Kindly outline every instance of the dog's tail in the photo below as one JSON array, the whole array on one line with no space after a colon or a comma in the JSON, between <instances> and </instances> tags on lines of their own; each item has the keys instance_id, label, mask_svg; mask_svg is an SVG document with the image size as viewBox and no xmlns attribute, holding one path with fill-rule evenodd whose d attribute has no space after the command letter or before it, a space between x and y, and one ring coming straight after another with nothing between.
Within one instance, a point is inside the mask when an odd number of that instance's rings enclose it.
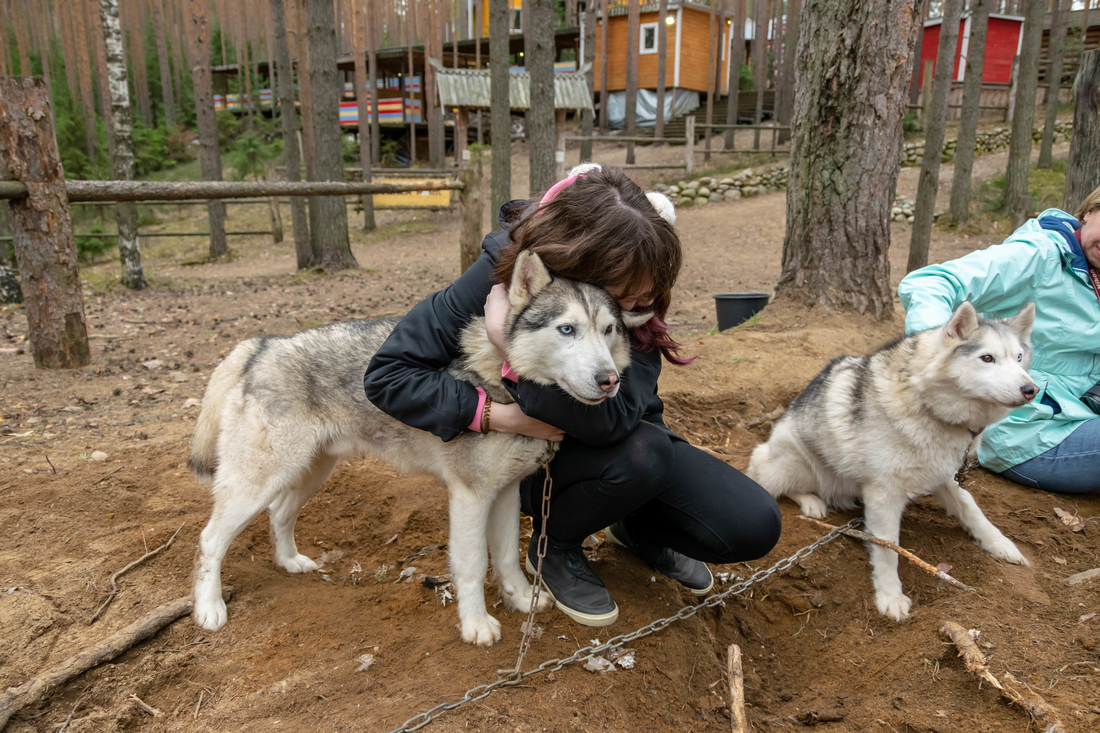
<instances>
[{"instance_id":1,"label":"dog's tail","mask_svg":"<svg viewBox=\"0 0 1100 733\"><path fill-rule=\"evenodd\" d=\"M222 362L214 371L208 384L197 423L188 462L188 466L197 481L208 483L212 481L218 464L217 447L217 439L220 431L221 413L226 395L237 383L246 365L258 348L259 339L250 339L239 344Z\"/></svg>"},{"instance_id":2,"label":"dog's tail","mask_svg":"<svg viewBox=\"0 0 1100 733\"><path fill-rule=\"evenodd\" d=\"M749 464L745 472L748 477L759 483L761 480L761 475L763 467L769 459L769 444L765 442L758 445L752 452Z\"/></svg>"}]
</instances>

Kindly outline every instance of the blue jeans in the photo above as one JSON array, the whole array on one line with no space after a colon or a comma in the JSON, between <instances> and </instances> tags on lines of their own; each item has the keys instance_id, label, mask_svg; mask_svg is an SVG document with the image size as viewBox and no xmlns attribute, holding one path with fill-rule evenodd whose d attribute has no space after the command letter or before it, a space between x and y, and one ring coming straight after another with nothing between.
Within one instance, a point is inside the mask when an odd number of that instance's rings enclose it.
<instances>
[{"instance_id":1,"label":"blue jeans","mask_svg":"<svg viewBox=\"0 0 1100 733\"><path fill-rule=\"evenodd\" d=\"M1100 419L1094 419L1083 423L1058 445L1044 453L1004 471L1000 475L1028 487L1060 493L1084 493L1100 489Z\"/></svg>"}]
</instances>

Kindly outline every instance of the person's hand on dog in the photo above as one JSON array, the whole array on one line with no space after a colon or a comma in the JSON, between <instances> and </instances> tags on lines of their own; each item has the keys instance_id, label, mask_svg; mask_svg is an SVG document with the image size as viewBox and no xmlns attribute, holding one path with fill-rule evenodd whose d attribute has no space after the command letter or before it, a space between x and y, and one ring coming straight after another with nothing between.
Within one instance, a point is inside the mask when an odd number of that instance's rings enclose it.
<instances>
[{"instance_id":1,"label":"person's hand on dog","mask_svg":"<svg viewBox=\"0 0 1100 733\"><path fill-rule=\"evenodd\" d=\"M534 438L553 441L561 441L564 437L564 431L524 414L518 404L513 403L507 404L494 402L491 409L489 425L490 430L506 433L523 435Z\"/></svg>"},{"instance_id":2,"label":"person's hand on dog","mask_svg":"<svg viewBox=\"0 0 1100 733\"><path fill-rule=\"evenodd\" d=\"M510 304L507 288L502 284L497 284L491 290L486 299L484 309L486 330L489 342L503 355L507 358L504 332L505 322L510 312Z\"/></svg>"}]
</instances>

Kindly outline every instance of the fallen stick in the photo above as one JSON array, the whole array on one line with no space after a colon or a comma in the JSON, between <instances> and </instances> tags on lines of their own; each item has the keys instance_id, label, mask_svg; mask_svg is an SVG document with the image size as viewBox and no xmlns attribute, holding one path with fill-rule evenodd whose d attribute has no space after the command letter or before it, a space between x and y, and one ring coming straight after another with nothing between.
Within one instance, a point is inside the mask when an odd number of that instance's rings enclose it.
<instances>
[{"instance_id":1,"label":"fallen stick","mask_svg":"<svg viewBox=\"0 0 1100 733\"><path fill-rule=\"evenodd\" d=\"M745 708L742 661L740 648L735 644L728 647L728 667L730 698L731 729L733 733L750 733L750 728L747 719Z\"/></svg>"},{"instance_id":2,"label":"fallen stick","mask_svg":"<svg viewBox=\"0 0 1100 733\"><path fill-rule=\"evenodd\" d=\"M891 550L928 573L937 577L966 592L976 592L973 588L964 584L945 572L936 568L909 551L892 542L882 539L863 531L854 529L842 529L842 533L851 537L876 544ZM799 514L800 519L806 520L830 530L839 530L840 528L831 524Z\"/></svg>"},{"instance_id":3,"label":"fallen stick","mask_svg":"<svg viewBox=\"0 0 1100 733\"><path fill-rule=\"evenodd\" d=\"M988 669L984 655L977 647L967 631L957 623L948 621L941 626L940 633L948 637L959 650L959 656L963 657L968 672L985 680L998 689L1003 697L1010 702L1024 709L1033 721L1044 726L1044 733L1065 733L1066 729L1058 711L1036 692L1020 682L1010 672L1005 672L1000 681L996 679Z\"/></svg>"},{"instance_id":4,"label":"fallen stick","mask_svg":"<svg viewBox=\"0 0 1100 733\"><path fill-rule=\"evenodd\" d=\"M121 465L106 474L96 481L95 484L101 483L104 480L114 474L127 467L125 465Z\"/></svg>"},{"instance_id":5,"label":"fallen stick","mask_svg":"<svg viewBox=\"0 0 1100 733\"><path fill-rule=\"evenodd\" d=\"M162 713L157 709L149 705L139 698L138 698L136 694L131 694L130 699L134 701L142 710L154 717L159 717Z\"/></svg>"},{"instance_id":6,"label":"fallen stick","mask_svg":"<svg viewBox=\"0 0 1100 733\"><path fill-rule=\"evenodd\" d=\"M89 620L89 624L93 624L106 607L118 593L119 589L116 582L119 577L134 567L146 560L169 548L175 538L184 525L184 522L169 539L168 541L157 548L148 552L112 575L110 580L111 584L111 591L107 597Z\"/></svg>"},{"instance_id":7,"label":"fallen stick","mask_svg":"<svg viewBox=\"0 0 1100 733\"><path fill-rule=\"evenodd\" d=\"M88 670L104 662L112 660L137 644L151 637L179 618L189 614L193 609L193 599L189 596L174 600L159 607L98 644L81 651L54 667L34 677L18 687L9 688L0 697L0 731L4 728L10 717L24 707L40 700L52 689L63 685ZM228 601L233 591L233 587L225 587L222 592L224 600Z\"/></svg>"}]
</instances>

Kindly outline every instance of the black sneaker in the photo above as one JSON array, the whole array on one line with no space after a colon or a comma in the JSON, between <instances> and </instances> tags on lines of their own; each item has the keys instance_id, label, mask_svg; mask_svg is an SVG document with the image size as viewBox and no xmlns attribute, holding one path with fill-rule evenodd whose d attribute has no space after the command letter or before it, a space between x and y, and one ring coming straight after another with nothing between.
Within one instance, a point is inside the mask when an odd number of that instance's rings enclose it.
<instances>
[{"instance_id":1,"label":"black sneaker","mask_svg":"<svg viewBox=\"0 0 1100 733\"><path fill-rule=\"evenodd\" d=\"M702 562L688 557L669 548L651 546L630 536L622 520L605 529L606 540L625 548L643 560L654 570L679 582L697 596L705 596L713 589L714 581L710 569Z\"/></svg>"},{"instance_id":2,"label":"black sneaker","mask_svg":"<svg viewBox=\"0 0 1100 733\"><path fill-rule=\"evenodd\" d=\"M594 570L580 547L568 550L557 550L549 545L542 566L542 578L543 592L548 592L560 610L579 624L597 627L608 626L618 619L619 609L604 584ZM537 564L537 537L533 537L527 551L526 566L528 573L534 576Z\"/></svg>"}]
</instances>

